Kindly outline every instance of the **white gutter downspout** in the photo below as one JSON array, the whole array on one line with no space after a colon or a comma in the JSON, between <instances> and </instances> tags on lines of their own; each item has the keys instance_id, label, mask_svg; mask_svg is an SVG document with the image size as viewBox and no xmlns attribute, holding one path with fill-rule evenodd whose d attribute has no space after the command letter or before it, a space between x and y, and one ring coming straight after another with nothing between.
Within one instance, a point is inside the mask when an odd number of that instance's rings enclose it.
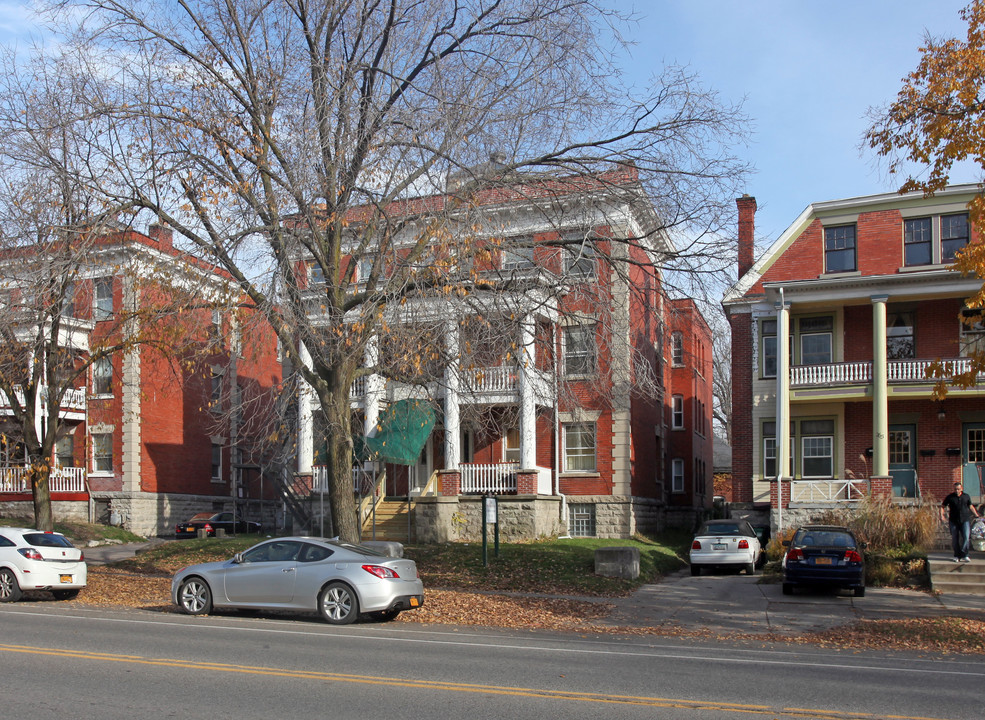
<instances>
[{"instance_id":1,"label":"white gutter downspout","mask_svg":"<svg viewBox=\"0 0 985 720\"><path fill-rule=\"evenodd\" d=\"M560 518L564 531L562 538L570 537L568 530L566 496L560 491L559 470L562 461L561 452L561 445L560 422L558 404L560 389L558 364L559 334L557 323L555 321L553 329L553 354L554 406L553 420L554 429L555 460L553 470L553 491L561 498L560 511Z\"/></svg>"}]
</instances>

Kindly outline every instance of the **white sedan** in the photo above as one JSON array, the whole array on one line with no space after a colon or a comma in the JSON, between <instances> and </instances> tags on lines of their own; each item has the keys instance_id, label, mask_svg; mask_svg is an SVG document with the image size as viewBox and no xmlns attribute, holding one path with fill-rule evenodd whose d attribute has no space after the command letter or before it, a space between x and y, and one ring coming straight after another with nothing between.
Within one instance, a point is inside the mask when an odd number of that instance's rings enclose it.
<instances>
[{"instance_id":1,"label":"white sedan","mask_svg":"<svg viewBox=\"0 0 985 720\"><path fill-rule=\"evenodd\" d=\"M755 531L747 521L743 520L726 519L705 521L692 541L690 553L690 566L692 575L700 575L701 568L728 567L746 570L747 574L753 575L761 554L761 544Z\"/></svg>"},{"instance_id":2,"label":"white sedan","mask_svg":"<svg viewBox=\"0 0 985 720\"><path fill-rule=\"evenodd\" d=\"M61 533L22 528L0 527L0 602L14 602L20 599L24 590L49 590L57 600L73 599L87 583L87 569L83 552L77 548Z\"/></svg>"}]
</instances>

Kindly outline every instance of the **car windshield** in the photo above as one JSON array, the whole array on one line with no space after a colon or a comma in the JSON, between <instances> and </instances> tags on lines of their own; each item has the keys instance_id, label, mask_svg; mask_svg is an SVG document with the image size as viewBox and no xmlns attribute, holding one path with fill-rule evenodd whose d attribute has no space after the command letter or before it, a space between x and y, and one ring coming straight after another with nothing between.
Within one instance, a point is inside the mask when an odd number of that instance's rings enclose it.
<instances>
[{"instance_id":1,"label":"car windshield","mask_svg":"<svg viewBox=\"0 0 985 720\"><path fill-rule=\"evenodd\" d=\"M25 534L24 538L26 542L35 547L63 547L70 548L75 547L63 536L58 534L48 533L35 533L33 534Z\"/></svg>"},{"instance_id":2,"label":"car windshield","mask_svg":"<svg viewBox=\"0 0 985 720\"><path fill-rule=\"evenodd\" d=\"M793 545L800 547L855 547L855 542L851 535L845 532L833 530L802 530L795 539Z\"/></svg>"}]
</instances>

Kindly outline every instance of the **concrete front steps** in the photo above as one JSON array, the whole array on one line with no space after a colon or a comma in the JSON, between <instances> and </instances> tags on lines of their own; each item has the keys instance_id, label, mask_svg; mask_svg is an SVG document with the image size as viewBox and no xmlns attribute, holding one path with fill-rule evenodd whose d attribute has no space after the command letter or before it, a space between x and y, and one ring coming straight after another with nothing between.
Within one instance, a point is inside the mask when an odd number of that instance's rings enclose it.
<instances>
[{"instance_id":1,"label":"concrete front steps","mask_svg":"<svg viewBox=\"0 0 985 720\"><path fill-rule=\"evenodd\" d=\"M408 504L406 500L383 500L376 506L375 529L375 539L401 542L406 543L411 540L408 536ZM361 539L365 540L374 540L374 525L373 518L369 517L363 523Z\"/></svg>"},{"instance_id":2,"label":"concrete front steps","mask_svg":"<svg viewBox=\"0 0 985 720\"><path fill-rule=\"evenodd\" d=\"M929 571L932 589L943 594L966 594L985 595L985 553L972 551L969 555L971 562L967 563L954 563L949 552L943 553L938 552L928 555Z\"/></svg>"}]
</instances>

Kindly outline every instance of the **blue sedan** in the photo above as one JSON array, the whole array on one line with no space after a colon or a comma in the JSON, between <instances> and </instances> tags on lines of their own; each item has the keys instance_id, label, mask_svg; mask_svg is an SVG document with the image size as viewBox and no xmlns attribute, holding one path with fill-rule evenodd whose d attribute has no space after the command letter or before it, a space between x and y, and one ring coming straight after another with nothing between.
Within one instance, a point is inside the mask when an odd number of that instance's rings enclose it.
<instances>
[{"instance_id":1,"label":"blue sedan","mask_svg":"<svg viewBox=\"0 0 985 720\"><path fill-rule=\"evenodd\" d=\"M859 543L848 528L838 526L818 525L805 525L798 529L791 540L783 543L788 548L783 560L784 576L782 588L783 594L790 595L795 587L837 588L852 590L855 597L864 597L865 590L864 543Z\"/></svg>"}]
</instances>

